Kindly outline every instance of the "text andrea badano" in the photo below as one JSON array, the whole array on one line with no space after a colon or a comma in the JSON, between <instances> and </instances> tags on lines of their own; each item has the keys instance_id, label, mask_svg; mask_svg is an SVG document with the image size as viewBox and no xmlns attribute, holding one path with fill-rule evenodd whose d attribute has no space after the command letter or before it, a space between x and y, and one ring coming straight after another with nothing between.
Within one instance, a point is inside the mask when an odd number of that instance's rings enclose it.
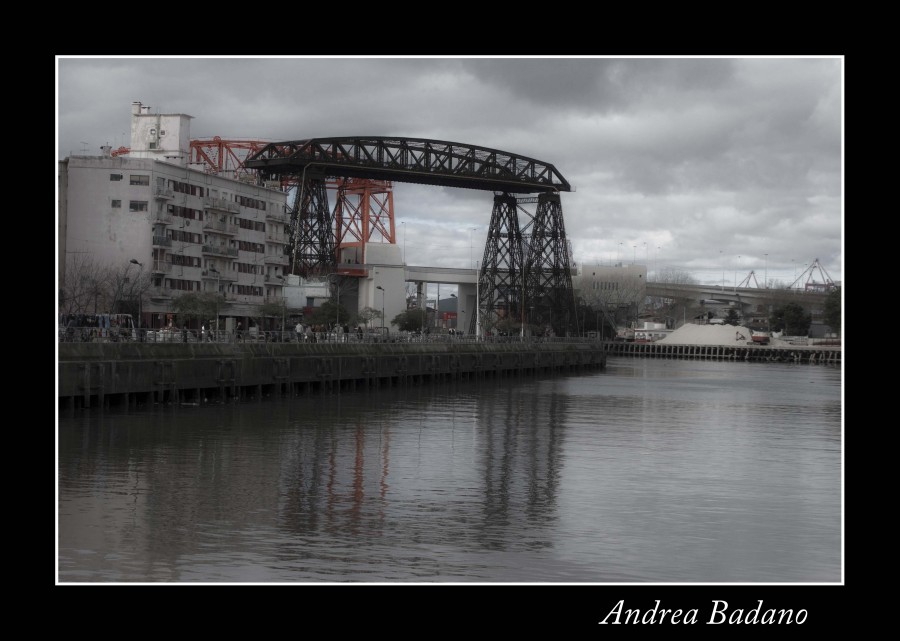
<instances>
[{"instance_id":1,"label":"text andrea badano","mask_svg":"<svg viewBox=\"0 0 900 641\"><path fill-rule=\"evenodd\" d=\"M704 617L703 623L708 624L803 624L807 620L807 609L767 609L763 607L763 600L759 600L756 607L748 610L742 609L730 609L726 600L712 600L708 618ZM686 609L669 609L660 607L660 600L656 600L654 608L648 609L625 609L624 598L616 604L599 624L696 624L700 619L700 608Z\"/></svg>"}]
</instances>

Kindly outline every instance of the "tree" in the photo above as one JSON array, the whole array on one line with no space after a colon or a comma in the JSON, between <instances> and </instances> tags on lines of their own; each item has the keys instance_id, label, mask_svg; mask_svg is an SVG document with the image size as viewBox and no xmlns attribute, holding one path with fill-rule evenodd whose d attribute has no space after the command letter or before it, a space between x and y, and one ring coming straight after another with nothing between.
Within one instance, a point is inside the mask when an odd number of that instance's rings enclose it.
<instances>
[{"instance_id":1,"label":"tree","mask_svg":"<svg viewBox=\"0 0 900 641\"><path fill-rule=\"evenodd\" d=\"M420 331L424 323L424 314L421 310L415 309L408 309L395 316L390 324L397 326L400 331Z\"/></svg>"},{"instance_id":2,"label":"tree","mask_svg":"<svg viewBox=\"0 0 900 641\"><path fill-rule=\"evenodd\" d=\"M658 270L654 276L654 282L666 284L680 284L691 285L698 284L697 279L692 276L689 272L677 268L669 267Z\"/></svg>"},{"instance_id":3,"label":"tree","mask_svg":"<svg viewBox=\"0 0 900 641\"><path fill-rule=\"evenodd\" d=\"M336 305L331 301L325 301L317 308L315 308L310 318L310 324L315 325L323 325L331 328L335 323L341 324L349 322L349 314L345 308L341 305Z\"/></svg>"},{"instance_id":4,"label":"tree","mask_svg":"<svg viewBox=\"0 0 900 641\"><path fill-rule=\"evenodd\" d=\"M823 318L826 324L835 333L840 333L842 322L842 301L841 288L839 287L829 293L824 305L824 311Z\"/></svg>"},{"instance_id":5,"label":"tree","mask_svg":"<svg viewBox=\"0 0 900 641\"><path fill-rule=\"evenodd\" d=\"M636 320L639 314L641 305L646 297L646 285L642 277L628 276L604 283L605 287L595 289L591 288L583 288L579 295L584 304L596 309L605 309L618 323L625 324L630 320Z\"/></svg>"},{"instance_id":6,"label":"tree","mask_svg":"<svg viewBox=\"0 0 900 641\"><path fill-rule=\"evenodd\" d=\"M259 322L266 318L279 319L275 323L277 326L285 316L286 312L284 301L274 302L276 301L269 301L264 303L257 308L258 316L253 318L258 326L262 324Z\"/></svg>"},{"instance_id":7,"label":"tree","mask_svg":"<svg viewBox=\"0 0 900 641\"><path fill-rule=\"evenodd\" d=\"M498 321L494 327L499 333L506 335L511 335L518 334L521 329L521 322L511 318L503 318Z\"/></svg>"},{"instance_id":8,"label":"tree","mask_svg":"<svg viewBox=\"0 0 900 641\"><path fill-rule=\"evenodd\" d=\"M368 330L369 322L381 318L382 314L381 310L378 310L371 307L365 307L357 312L357 320L365 325Z\"/></svg>"},{"instance_id":9,"label":"tree","mask_svg":"<svg viewBox=\"0 0 900 641\"><path fill-rule=\"evenodd\" d=\"M658 318L665 319L667 326L673 328L677 324L678 318L682 320L697 315L696 302L694 298L690 296L672 298L658 296L656 297L648 297L648 304ZM699 281L687 271L673 267L668 267L659 270L655 273L653 281L658 284L683 285L697 285Z\"/></svg>"},{"instance_id":10,"label":"tree","mask_svg":"<svg viewBox=\"0 0 900 641\"><path fill-rule=\"evenodd\" d=\"M76 253L70 255L62 274L62 279L59 284L59 312L69 314L119 313L130 313L136 317L140 308L139 301L150 285L149 276L126 262L110 265L100 263L88 253Z\"/></svg>"},{"instance_id":11,"label":"tree","mask_svg":"<svg viewBox=\"0 0 900 641\"><path fill-rule=\"evenodd\" d=\"M740 321L739 316L737 312L734 308L729 308L727 313L724 319L724 323L728 325L735 326L739 325Z\"/></svg>"},{"instance_id":12,"label":"tree","mask_svg":"<svg viewBox=\"0 0 900 641\"><path fill-rule=\"evenodd\" d=\"M803 308L798 303L789 303L781 307L775 309L770 319L770 327L772 331L779 332L783 331L786 335L793 336L803 336L807 335L812 321L811 315L804 312Z\"/></svg>"},{"instance_id":13,"label":"tree","mask_svg":"<svg viewBox=\"0 0 900 641\"><path fill-rule=\"evenodd\" d=\"M214 292L187 292L175 298L172 303L172 309L177 315L179 325L194 320L205 322L209 319L214 319L219 306L219 296Z\"/></svg>"},{"instance_id":14,"label":"tree","mask_svg":"<svg viewBox=\"0 0 900 641\"><path fill-rule=\"evenodd\" d=\"M80 314L101 313L106 311L108 294L109 274L108 267L99 263L92 255L85 253L75 253L68 258L60 285L59 301L61 313Z\"/></svg>"}]
</instances>

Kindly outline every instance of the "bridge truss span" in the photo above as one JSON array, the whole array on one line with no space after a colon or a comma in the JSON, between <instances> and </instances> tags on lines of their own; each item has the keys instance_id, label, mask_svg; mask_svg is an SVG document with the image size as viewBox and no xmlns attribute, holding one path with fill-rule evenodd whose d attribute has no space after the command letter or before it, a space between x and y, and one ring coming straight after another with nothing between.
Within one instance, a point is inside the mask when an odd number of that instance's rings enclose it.
<instances>
[{"instance_id":1,"label":"bridge truss span","mask_svg":"<svg viewBox=\"0 0 900 641\"><path fill-rule=\"evenodd\" d=\"M297 174L314 165L328 175L377 179L442 186L524 193L571 191L571 186L553 165L531 158L498 150L453 142L412 138L372 137L336 137L269 143L246 160L245 165L258 170L269 179L276 179L284 174Z\"/></svg>"}]
</instances>

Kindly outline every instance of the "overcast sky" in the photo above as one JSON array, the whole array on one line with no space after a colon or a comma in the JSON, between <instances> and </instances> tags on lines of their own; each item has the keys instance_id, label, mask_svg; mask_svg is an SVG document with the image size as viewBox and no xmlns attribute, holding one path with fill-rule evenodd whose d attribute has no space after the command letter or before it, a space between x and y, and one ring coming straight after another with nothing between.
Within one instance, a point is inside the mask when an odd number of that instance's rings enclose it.
<instances>
[{"instance_id":1,"label":"overcast sky","mask_svg":"<svg viewBox=\"0 0 900 641\"><path fill-rule=\"evenodd\" d=\"M687 271L702 283L741 283L752 270L761 286L766 275L790 285L816 257L833 280L843 280L843 58L518 58L514 59L404 58L62 58L57 59L57 143L59 160L71 154L98 153L101 145L129 146L131 103L138 100L155 112L191 114L191 138L239 138L276 141L331 136L388 136L429 138L494 148L552 163L576 190L561 196L565 225L578 264L643 263L651 273L668 268ZM481 257L493 203L491 192L394 184L394 207L398 233L408 264L465 267Z\"/></svg>"}]
</instances>

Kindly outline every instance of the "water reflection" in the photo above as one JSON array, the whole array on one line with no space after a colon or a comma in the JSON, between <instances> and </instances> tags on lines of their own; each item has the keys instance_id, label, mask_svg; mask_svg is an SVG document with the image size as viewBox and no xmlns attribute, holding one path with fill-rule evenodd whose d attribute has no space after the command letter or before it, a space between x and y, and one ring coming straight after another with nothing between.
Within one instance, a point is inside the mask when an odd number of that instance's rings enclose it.
<instances>
[{"instance_id":1,"label":"water reflection","mask_svg":"<svg viewBox=\"0 0 900 641\"><path fill-rule=\"evenodd\" d=\"M830 368L648 360L612 361L607 372L591 376L467 382L208 407L165 407L141 413L98 412L59 420L59 576L61 581L540 581L835 581L840 569L840 375Z\"/></svg>"}]
</instances>

